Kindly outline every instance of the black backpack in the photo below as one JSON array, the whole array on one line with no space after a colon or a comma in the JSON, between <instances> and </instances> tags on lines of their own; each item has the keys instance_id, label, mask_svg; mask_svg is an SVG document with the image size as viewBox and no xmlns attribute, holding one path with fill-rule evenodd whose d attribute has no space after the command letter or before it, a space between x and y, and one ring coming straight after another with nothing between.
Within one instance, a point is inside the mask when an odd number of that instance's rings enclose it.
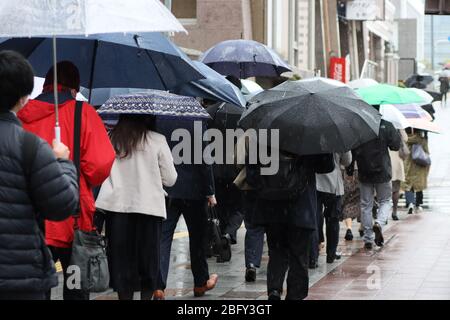
<instances>
[{"instance_id":1,"label":"black backpack","mask_svg":"<svg viewBox=\"0 0 450 320\"><path fill-rule=\"evenodd\" d=\"M279 163L279 169L275 175L261 175L261 170L264 166L259 164L253 165L252 164L246 165L246 182L256 191L258 198L268 200L278 201L281 200L292 200L298 197L305 189L308 182L306 170L305 166L302 165L300 158L280 152Z\"/></svg>"}]
</instances>

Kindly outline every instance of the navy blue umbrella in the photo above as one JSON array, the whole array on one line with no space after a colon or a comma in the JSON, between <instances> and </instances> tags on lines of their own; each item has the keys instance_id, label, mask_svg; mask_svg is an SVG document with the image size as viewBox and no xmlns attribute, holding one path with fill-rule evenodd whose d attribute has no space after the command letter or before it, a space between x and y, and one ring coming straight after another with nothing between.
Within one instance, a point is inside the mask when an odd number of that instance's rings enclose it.
<instances>
[{"instance_id":1,"label":"navy blue umbrella","mask_svg":"<svg viewBox=\"0 0 450 320\"><path fill-rule=\"evenodd\" d=\"M169 90L187 82L204 78L189 58L165 36L159 33L144 33L138 35L130 34L126 35L122 34L93 35L86 37L75 36L58 38L58 61L68 60L72 62L79 68L81 77L81 86L89 89L100 88L131 88ZM23 54L30 62L35 70L36 76L43 77L52 66L52 38L13 38L0 40L0 50L14 50Z\"/></svg>"},{"instance_id":2,"label":"navy blue umbrella","mask_svg":"<svg viewBox=\"0 0 450 320\"><path fill-rule=\"evenodd\" d=\"M243 79L256 76L271 77L276 77L281 75L282 73L291 71L291 67L276 53L268 47L258 42L249 40L230 40L221 42L205 52L200 61L204 63L216 71L224 75L232 75L238 78Z\"/></svg>"},{"instance_id":3,"label":"navy blue umbrella","mask_svg":"<svg viewBox=\"0 0 450 320\"><path fill-rule=\"evenodd\" d=\"M198 61L192 61L205 78L189 82L171 91L180 95L200 97L212 100L226 102L239 106L245 107L246 101L239 88L234 85L223 76L204 64Z\"/></svg>"},{"instance_id":4,"label":"navy blue umbrella","mask_svg":"<svg viewBox=\"0 0 450 320\"><path fill-rule=\"evenodd\" d=\"M181 85L169 91L174 93L186 96L206 98L212 100L225 102L244 107L246 104L246 100L239 89L225 78L201 62L193 61L194 64L205 79L195 80ZM144 92L140 89L132 88L100 88L92 90L91 99L91 103L96 106L104 104L109 98L118 95ZM90 90L82 87L81 92L84 96L88 96Z\"/></svg>"}]
</instances>

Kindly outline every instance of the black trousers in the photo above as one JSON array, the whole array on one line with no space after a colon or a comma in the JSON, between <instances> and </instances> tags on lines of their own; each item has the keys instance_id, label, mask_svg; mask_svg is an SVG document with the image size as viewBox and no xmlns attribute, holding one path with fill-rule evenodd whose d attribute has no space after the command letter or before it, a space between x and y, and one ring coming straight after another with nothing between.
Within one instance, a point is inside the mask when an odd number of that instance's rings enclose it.
<instances>
[{"instance_id":1,"label":"black trousers","mask_svg":"<svg viewBox=\"0 0 450 320\"><path fill-rule=\"evenodd\" d=\"M277 290L281 294L283 291L283 285L286 274L288 271L287 282L287 293L286 300L301 300L307 297L309 287L308 262L312 230L297 227L289 224L279 223L266 226L267 239L269 251L269 259L267 273L267 283L268 293Z\"/></svg>"},{"instance_id":2,"label":"black trousers","mask_svg":"<svg viewBox=\"0 0 450 320\"><path fill-rule=\"evenodd\" d=\"M160 275L158 283L158 288L163 290L166 288L170 262L170 256L173 237L179 219L182 213L188 229L189 235L190 256L191 262L191 269L193 274L195 287L203 287L209 279L209 273L207 259L206 244L208 240L208 220L206 200L197 200L169 199L167 207L167 220L163 221L162 229L161 252Z\"/></svg>"},{"instance_id":3,"label":"black trousers","mask_svg":"<svg viewBox=\"0 0 450 320\"><path fill-rule=\"evenodd\" d=\"M319 242L324 242L323 227L324 220L326 224L326 251L328 256L335 256L339 240L339 229L340 227L339 222L342 210L342 197L329 193L317 192L317 231L313 233L310 257L311 262L316 262L319 256Z\"/></svg>"},{"instance_id":4,"label":"black trousers","mask_svg":"<svg viewBox=\"0 0 450 320\"><path fill-rule=\"evenodd\" d=\"M72 248L61 248L50 246L49 247L53 257L53 259L55 262L59 260L61 264L63 271L64 284L63 285L63 300L89 300L89 293L78 289L73 289L69 288L68 280L70 276L73 276L73 274L67 272L67 270L70 265L70 261L72 252ZM47 300L51 300L51 290L46 295Z\"/></svg>"},{"instance_id":5,"label":"black trousers","mask_svg":"<svg viewBox=\"0 0 450 320\"><path fill-rule=\"evenodd\" d=\"M0 292L0 301L5 300L13 301L24 300L46 300L47 298L47 294L43 292Z\"/></svg>"}]
</instances>

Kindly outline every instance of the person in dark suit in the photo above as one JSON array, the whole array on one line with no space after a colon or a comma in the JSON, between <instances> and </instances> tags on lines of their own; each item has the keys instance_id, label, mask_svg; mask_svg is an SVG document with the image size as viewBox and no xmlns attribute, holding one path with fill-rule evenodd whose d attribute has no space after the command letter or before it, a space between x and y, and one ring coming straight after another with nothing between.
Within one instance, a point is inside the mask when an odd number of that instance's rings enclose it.
<instances>
[{"instance_id":1,"label":"person in dark suit","mask_svg":"<svg viewBox=\"0 0 450 320\"><path fill-rule=\"evenodd\" d=\"M163 222L161 248L160 267L160 277L158 283L158 289L154 293L154 299L164 300L164 291L166 287L170 260L170 254L173 237L179 218L183 215L188 228L190 249L191 267L194 278L194 295L198 297L203 296L205 292L214 288L219 277L215 274L209 275L207 260L206 244L208 236L208 223L207 206L215 206L217 202L215 196L215 188L212 167L203 162L195 164L194 147L194 139L201 139L201 136L195 137L195 125L193 120L159 120L156 125L157 131L165 135L172 150L180 142L172 140L172 133L178 129L184 129L189 132L191 139L191 156L189 161L177 164L176 154L175 161L178 179L174 186L166 189L168 195L167 220ZM202 133L206 130L206 123L201 124Z\"/></svg>"},{"instance_id":2,"label":"person in dark suit","mask_svg":"<svg viewBox=\"0 0 450 320\"><path fill-rule=\"evenodd\" d=\"M269 259L267 271L268 300L280 300L283 292L283 285L287 272L287 289L286 300L302 300L308 296L309 278L308 272L310 247L313 233L317 228L316 212L317 208L316 173L321 174L332 172L334 168L333 154L303 156L298 158L297 165L302 174L302 181L304 187L297 197L287 200L268 200L257 197L253 210L248 212L250 224L265 226L269 253ZM247 166L247 182L251 185L249 178L249 170L251 166Z\"/></svg>"}]
</instances>

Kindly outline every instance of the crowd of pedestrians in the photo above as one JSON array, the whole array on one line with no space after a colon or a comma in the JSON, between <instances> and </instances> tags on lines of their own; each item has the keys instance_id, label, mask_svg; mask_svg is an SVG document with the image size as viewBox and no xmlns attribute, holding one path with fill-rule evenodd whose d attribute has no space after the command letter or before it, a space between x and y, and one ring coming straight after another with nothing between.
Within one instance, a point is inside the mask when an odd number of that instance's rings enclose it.
<instances>
[{"instance_id":1,"label":"crowd of pedestrians","mask_svg":"<svg viewBox=\"0 0 450 320\"><path fill-rule=\"evenodd\" d=\"M54 140L54 70L48 71L42 94L32 100L27 100L33 89L33 71L29 63L16 52L0 51L0 240L0 299L51 299L50 289L57 285L54 262L60 261L64 274L64 300L88 300L90 293L68 285L69 270L75 226L87 232L105 229L111 286L121 300L133 299L134 292L141 291L141 299L164 300L167 285L173 237L179 218L183 215L189 234L191 268L194 280L193 296L200 297L216 286L220 275L209 273L208 263L211 220L209 214L214 208L218 212L225 251L238 241L237 230L245 223L245 281L254 282L261 263L265 236L268 245L267 292L269 300L280 300L285 291L287 299L299 300L307 297L309 284L308 268L317 268L322 244L326 242L326 262L331 264L342 257L338 249L341 220L345 226L345 240L353 241L352 224L356 218L361 224L360 231L366 251L384 245L383 228L390 217L398 221L398 203L401 193L405 193L409 213L421 211L429 167L417 164L412 157L413 146L420 145L428 155L427 132L409 128L405 131L396 130L390 122L381 120L378 137L347 152L301 155L280 150L278 172L270 177L260 174L264 163L249 164L248 160L249 142L245 137L236 141L236 162L245 165L175 163L172 154L174 144L169 138L176 129L183 128L194 134L193 120L162 120L154 116L122 115L109 134L94 107L76 100L80 87L80 74L76 66L68 61L58 62L57 69L61 138L68 146ZM217 261L223 262L233 259L229 253ZM102 186L95 200L93 189ZM287 275L287 289L282 288Z\"/></svg>"}]
</instances>

